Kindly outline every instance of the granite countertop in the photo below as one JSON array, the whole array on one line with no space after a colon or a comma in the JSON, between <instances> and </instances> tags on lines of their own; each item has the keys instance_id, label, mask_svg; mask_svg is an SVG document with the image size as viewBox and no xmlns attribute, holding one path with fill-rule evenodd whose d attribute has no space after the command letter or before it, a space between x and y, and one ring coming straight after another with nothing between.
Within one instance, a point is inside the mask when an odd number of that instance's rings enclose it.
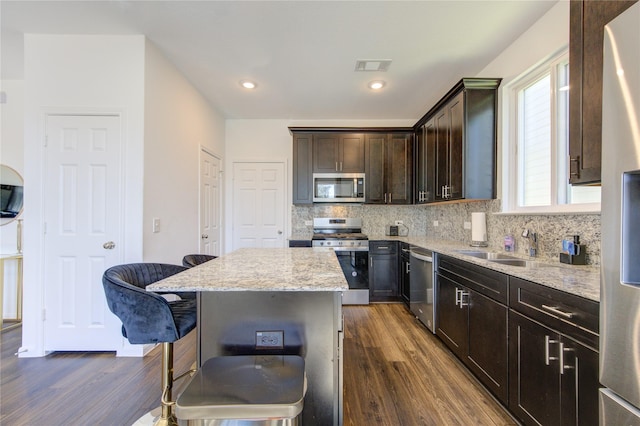
<instances>
[{"instance_id":1,"label":"granite countertop","mask_svg":"<svg viewBox=\"0 0 640 426\"><path fill-rule=\"evenodd\" d=\"M512 253L504 253L518 258L535 261L535 265L526 267L505 265L457 252L461 250L471 250L495 252L499 250L492 249L471 247L460 242L430 239L426 237L395 237L376 235L369 235L369 240L401 241L475 264L510 275L599 302L600 298L600 268L592 266L569 265L556 262L549 262Z\"/></svg>"},{"instance_id":2,"label":"granite countertop","mask_svg":"<svg viewBox=\"0 0 640 426\"><path fill-rule=\"evenodd\" d=\"M326 248L243 248L157 282L148 286L146 290L155 291L302 291L327 292L348 290L348 285L334 251Z\"/></svg>"}]
</instances>

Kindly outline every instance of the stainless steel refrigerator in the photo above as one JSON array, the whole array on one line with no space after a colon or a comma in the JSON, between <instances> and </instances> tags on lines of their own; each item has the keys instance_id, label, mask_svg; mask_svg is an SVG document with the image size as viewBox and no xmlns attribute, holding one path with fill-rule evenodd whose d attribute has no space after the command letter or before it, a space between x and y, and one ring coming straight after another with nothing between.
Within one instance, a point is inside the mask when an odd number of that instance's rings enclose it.
<instances>
[{"instance_id":1,"label":"stainless steel refrigerator","mask_svg":"<svg viewBox=\"0 0 640 426\"><path fill-rule=\"evenodd\" d=\"M600 381L604 388L600 390L600 425L640 425L640 3L637 3L606 26L604 37L602 164L602 213L600 335Z\"/></svg>"}]
</instances>

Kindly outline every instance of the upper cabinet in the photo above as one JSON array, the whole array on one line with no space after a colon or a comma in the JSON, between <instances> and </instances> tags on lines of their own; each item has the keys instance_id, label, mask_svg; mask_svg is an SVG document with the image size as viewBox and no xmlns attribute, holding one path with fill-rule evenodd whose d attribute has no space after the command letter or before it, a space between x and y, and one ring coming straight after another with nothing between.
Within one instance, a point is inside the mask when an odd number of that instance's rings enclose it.
<instances>
[{"instance_id":1,"label":"upper cabinet","mask_svg":"<svg viewBox=\"0 0 640 426\"><path fill-rule=\"evenodd\" d=\"M467 199L492 199L496 197L496 151L497 147L496 130L497 91L501 79L489 79L470 78L460 80L416 125L417 142L416 165L417 169L416 200L420 203Z\"/></svg>"},{"instance_id":2,"label":"upper cabinet","mask_svg":"<svg viewBox=\"0 0 640 426\"><path fill-rule=\"evenodd\" d=\"M293 204L309 204L313 203L313 186L312 177L313 155L313 135L309 133L293 133L293 191L292 198Z\"/></svg>"},{"instance_id":3,"label":"upper cabinet","mask_svg":"<svg viewBox=\"0 0 640 426\"><path fill-rule=\"evenodd\" d=\"M609 1L572 0L570 4L570 102L569 142L570 172L569 183L574 184L588 184L599 183L601 179L602 125L602 103L603 33L605 25L637 1Z\"/></svg>"},{"instance_id":4,"label":"upper cabinet","mask_svg":"<svg viewBox=\"0 0 640 426\"><path fill-rule=\"evenodd\" d=\"M411 204L413 191L413 138L411 132L394 132L390 133L379 133L365 134L365 155L366 177L365 185L366 203L373 204Z\"/></svg>"},{"instance_id":5,"label":"upper cabinet","mask_svg":"<svg viewBox=\"0 0 640 426\"><path fill-rule=\"evenodd\" d=\"M329 133L314 135L313 156L313 173L362 173L365 171L364 150L364 135L351 133Z\"/></svg>"}]
</instances>

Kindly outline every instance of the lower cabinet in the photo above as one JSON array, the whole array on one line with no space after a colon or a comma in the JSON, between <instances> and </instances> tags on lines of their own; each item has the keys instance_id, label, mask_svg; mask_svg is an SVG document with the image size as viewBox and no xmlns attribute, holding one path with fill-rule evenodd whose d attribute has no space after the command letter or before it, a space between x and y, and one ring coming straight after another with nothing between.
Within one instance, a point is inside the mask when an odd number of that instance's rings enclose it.
<instances>
[{"instance_id":1,"label":"lower cabinet","mask_svg":"<svg viewBox=\"0 0 640 426\"><path fill-rule=\"evenodd\" d=\"M526 425L598 425L599 356L597 350L598 338L598 303L519 279L511 277L510 294L509 330L510 338L510 389L509 410Z\"/></svg>"},{"instance_id":2,"label":"lower cabinet","mask_svg":"<svg viewBox=\"0 0 640 426\"><path fill-rule=\"evenodd\" d=\"M510 372L511 376L509 409L526 424L559 425L598 425L598 352L515 312L511 311L509 315L511 340L510 351L512 362Z\"/></svg>"},{"instance_id":3,"label":"lower cabinet","mask_svg":"<svg viewBox=\"0 0 640 426\"><path fill-rule=\"evenodd\" d=\"M400 263L399 267L400 291L400 295L401 299L407 307L409 307L410 299L410 245L406 243L400 243Z\"/></svg>"},{"instance_id":4,"label":"lower cabinet","mask_svg":"<svg viewBox=\"0 0 640 426\"><path fill-rule=\"evenodd\" d=\"M436 333L445 343L495 396L506 405L508 401L508 337L507 333L508 309L505 304L491 298L477 290L493 293L493 288L498 287L496 293L506 298L508 276L503 274L470 264L466 266L460 261L440 256L436 278L437 304L437 321Z\"/></svg>"},{"instance_id":5,"label":"lower cabinet","mask_svg":"<svg viewBox=\"0 0 640 426\"><path fill-rule=\"evenodd\" d=\"M398 242L394 241L369 241L369 293L371 302L392 301L397 301L399 296L398 253Z\"/></svg>"},{"instance_id":6,"label":"lower cabinet","mask_svg":"<svg viewBox=\"0 0 640 426\"><path fill-rule=\"evenodd\" d=\"M438 255L436 266L436 334L479 380L489 390L525 425L562 426L598 425L599 390L599 306L597 302L444 255Z\"/></svg>"}]
</instances>

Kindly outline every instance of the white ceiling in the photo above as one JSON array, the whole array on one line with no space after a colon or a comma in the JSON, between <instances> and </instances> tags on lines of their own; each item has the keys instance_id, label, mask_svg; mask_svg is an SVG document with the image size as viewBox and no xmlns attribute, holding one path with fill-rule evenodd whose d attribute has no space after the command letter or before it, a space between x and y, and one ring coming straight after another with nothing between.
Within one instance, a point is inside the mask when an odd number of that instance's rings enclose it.
<instances>
[{"instance_id":1,"label":"white ceiling","mask_svg":"<svg viewBox=\"0 0 640 426\"><path fill-rule=\"evenodd\" d=\"M23 34L144 34L163 52L226 118L326 119L417 119L462 77L474 77L493 59L554 5L559 0L443 1L159 1L20 1L0 0L1 47L0 72L3 79L21 79L23 75ZM387 72L354 72L357 59L389 59L393 61ZM373 93L367 87L367 82L381 78L388 83L381 92ZM253 79L259 84L256 90L248 92L239 86L240 79Z\"/></svg>"}]
</instances>

